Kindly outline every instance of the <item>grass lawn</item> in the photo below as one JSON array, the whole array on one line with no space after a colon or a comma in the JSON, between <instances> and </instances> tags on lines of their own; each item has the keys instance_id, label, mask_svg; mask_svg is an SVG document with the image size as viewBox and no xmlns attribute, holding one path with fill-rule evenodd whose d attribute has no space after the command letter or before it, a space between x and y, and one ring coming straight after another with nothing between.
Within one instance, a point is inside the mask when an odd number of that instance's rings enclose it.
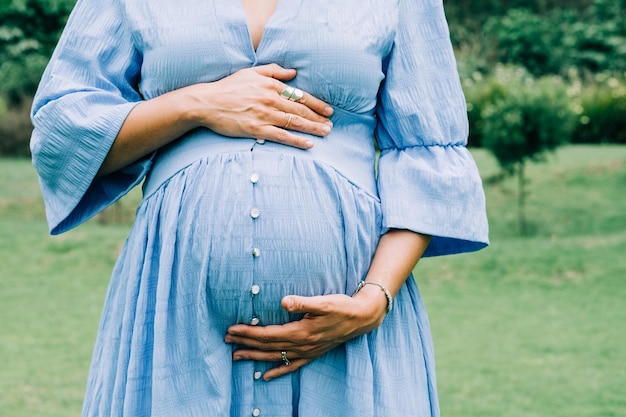
<instances>
[{"instance_id":1,"label":"grass lawn","mask_svg":"<svg viewBox=\"0 0 626 417\"><path fill-rule=\"evenodd\" d=\"M527 211L532 235L523 238L517 234L515 191L515 180L487 186L492 246L478 253L422 260L415 273L428 309L435 341L441 409L443 417L605 417L626 415L626 160L626 146L578 146L561 148L547 163L529 166L529 194ZM135 192L116 209L107 213L108 219L123 219L126 223L103 225L97 218L62 236L48 237L36 177L28 161L0 159L0 417L78 417L99 315L113 262L129 228L127 220L139 195ZM484 177L497 173L495 161L484 151L473 151Z\"/></svg>"}]
</instances>

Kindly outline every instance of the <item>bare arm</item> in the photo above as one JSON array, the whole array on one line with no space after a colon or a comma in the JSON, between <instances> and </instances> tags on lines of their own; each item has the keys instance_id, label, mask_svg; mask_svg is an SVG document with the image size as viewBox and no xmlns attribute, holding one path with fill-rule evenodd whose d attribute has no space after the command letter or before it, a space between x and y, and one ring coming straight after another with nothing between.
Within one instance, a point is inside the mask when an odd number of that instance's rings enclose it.
<instances>
[{"instance_id":1,"label":"bare arm","mask_svg":"<svg viewBox=\"0 0 626 417\"><path fill-rule=\"evenodd\" d=\"M140 103L128 115L98 173L103 175L116 171L180 137L187 132L198 127L206 127L226 136L241 137L270 140L301 148L310 148L314 143L283 128L289 119L289 129L320 136L328 135L332 125L327 117L332 114L332 108L325 103L305 92L303 99L296 103L281 97L280 93L286 86L283 82L295 77L296 71L271 64L263 66L241 70L219 81L189 86Z\"/></svg>"},{"instance_id":2,"label":"bare arm","mask_svg":"<svg viewBox=\"0 0 626 417\"><path fill-rule=\"evenodd\" d=\"M383 286L389 290L392 296L395 296L418 262L430 242L430 236L420 234L407 230L394 229L385 234L381 238L365 280L367 282L373 282ZM365 285L353 298L358 299L363 298L364 304L366 299L368 305L374 304L381 305L381 297L383 301L383 309L379 316L378 326L383 321L386 304L386 298L378 286Z\"/></svg>"}]
</instances>

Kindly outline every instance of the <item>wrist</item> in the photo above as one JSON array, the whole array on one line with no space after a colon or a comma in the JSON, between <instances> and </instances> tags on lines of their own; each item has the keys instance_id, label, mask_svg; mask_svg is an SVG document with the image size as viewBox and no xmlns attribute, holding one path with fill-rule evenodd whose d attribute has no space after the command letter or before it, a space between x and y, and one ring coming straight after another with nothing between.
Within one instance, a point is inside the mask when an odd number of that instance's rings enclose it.
<instances>
[{"instance_id":1,"label":"wrist","mask_svg":"<svg viewBox=\"0 0 626 417\"><path fill-rule=\"evenodd\" d=\"M381 323L385 316L389 311L393 304L393 300L390 293L383 287L373 283L362 281L359 285L356 292L354 293L353 298L359 300L365 308L366 312L365 314L376 322L376 327Z\"/></svg>"},{"instance_id":2,"label":"wrist","mask_svg":"<svg viewBox=\"0 0 626 417\"><path fill-rule=\"evenodd\" d=\"M209 108L210 104L206 100L202 100L201 96L198 95L198 90L197 86L193 85L171 92L172 107L176 110L180 123L190 130L207 125L207 121L206 118L207 114L212 114L212 109Z\"/></svg>"}]
</instances>

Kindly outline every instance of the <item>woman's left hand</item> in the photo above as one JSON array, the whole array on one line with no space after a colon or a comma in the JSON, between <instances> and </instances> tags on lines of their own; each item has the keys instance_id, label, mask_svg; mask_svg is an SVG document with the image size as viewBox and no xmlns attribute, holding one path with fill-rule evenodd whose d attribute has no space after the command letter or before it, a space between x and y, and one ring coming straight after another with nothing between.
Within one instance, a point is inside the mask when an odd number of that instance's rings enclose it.
<instances>
[{"instance_id":1,"label":"woman's left hand","mask_svg":"<svg viewBox=\"0 0 626 417\"><path fill-rule=\"evenodd\" d=\"M230 327L225 338L226 343L239 344L247 347L234 351L233 360L249 360L273 362L283 361L282 352L286 352L286 356L290 362L268 370L264 375L265 381L293 372L337 346L355 337L372 331L382 323L386 309L386 297L377 287L366 286L353 297L339 294L313 297L287 296L282 299L282 307L290 313L304 313L304 317L300 320L281 325L255 326L239 324Z\"/></svg>"}]
</instances>

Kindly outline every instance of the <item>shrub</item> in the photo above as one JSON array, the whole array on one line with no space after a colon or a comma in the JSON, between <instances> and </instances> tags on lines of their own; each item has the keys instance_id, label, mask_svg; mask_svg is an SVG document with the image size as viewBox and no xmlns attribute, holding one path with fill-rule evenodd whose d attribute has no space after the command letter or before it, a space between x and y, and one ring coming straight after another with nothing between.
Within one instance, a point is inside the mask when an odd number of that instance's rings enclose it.
<instances>
[{"instance_id":1,"label":"shrub","mask_svg":"<svg viewBox=\"0 0 626 417\"><path fill-rule=\"evenodd\" d=\"M574 114L566 85L562 78L555 76L544 77L536 79L521 68L499 66L495 71L489 83L501 89L491 102L486 102L481 112L483 145L491 151L504 169L509 170L516 164L532 160L541 160L547 152L569 141L574 124Z\"/></svg>"},{"instance_id":2,"label":"shrub","mask_svg":"<svg viewBox=\"0 0 626 417\"><path fill-rule=\"evenodd\" d=\"M55 46L70 10L73 5L74 0L24 0L20 1L16 0L2 5L0 9L0 94L6 97L15 105L33 95L40 77Z\"/></svg>"},{"instance_id":3,"label":"shrub","mask_svg":"<svg viewBox=\"0 0 626 417\"><path fill-rule=\"evenodd\" d=\"M503 16L493 16L487 19L484 28L483 54L493 62L509 63L523 66L536 76L551 74L565 75L572 67L584 72L626 71L626 27L623 3L612 0L596 0L582 12L574 9L554 9L547 13L540 15L528 9L511 9Z\"/></svg>"},{"instance_id":4,"label":"shrub","mask_svg":"<svg viewBox=\"0 0 626 417\"><path fill-rule=\"evenodd\" d=\"M596 75L592 81L587 83L579 91L579 108L578 122L572 136L572 143L613 143L626 144L626 75L618 76L605 73Z\"/></svg>"},{"instance_id":5,"label":"shrub","mask_svg":"<svg viewBox=\"0 0 626 417\"><path fill-rule=\"evenodd\" d=\"M30 154L29 145L29 141L32 130L32 126L30 118L30 108L33 101L29 99L24 99L17 105L7 106L3 104L4 110L0 109L0 155L28 157ZM1 99L0 103L3 103Z\"/></svg>"},{"instance_id":6,"label":"shrub","mask_svg":"<svg viewBox=\"0 0 626 417\"><path fill-rule=\"evenodd\" d=\"M486 48L491 50L492 58L498 62L522 65L534 75L542 75L558 71L558 65L552 58L554 50L553 26L549 20L542 16L538 15L527 9L511 9L502 17L493 17L488 19L485 25L484 32L485 39L490 45Z\"/></svg>"},{"instance_id":7,"label":"shrub","mask_svg":"<svg viewBox=\"0 0 626 417\"><path fill-rule=\"evenodd\" d=\"M470 128L468 141L469 145L476 147L483 147L483 112L485 107L501 99L506 93L507 86L503 81L497 77L491 76L485 76L479 71L475 71L470 75L462 75L462 82L467 104L467 109Z\"/></svg>"},{"instance_id":8,"label":"shrub","mask_svg":"<svg viewBox=\"0 0 626 417\"><path fill-rule=\"evenodd\" d=\"M498 66L492 75L484 79L477 77L476 82L465 82L469 100L477 100L478 109L468 102L468 112L479 132L481 142L496 158L505 175L515 175L518 179L518 204L520 232L525 235L529 232L524 209L526 192L525 168L527 161L542 161L546 153L569 141L574 119L574 112L565 82L558 76L535 78L522 67L514 67Z\"/></svg>"}]
</instances>

